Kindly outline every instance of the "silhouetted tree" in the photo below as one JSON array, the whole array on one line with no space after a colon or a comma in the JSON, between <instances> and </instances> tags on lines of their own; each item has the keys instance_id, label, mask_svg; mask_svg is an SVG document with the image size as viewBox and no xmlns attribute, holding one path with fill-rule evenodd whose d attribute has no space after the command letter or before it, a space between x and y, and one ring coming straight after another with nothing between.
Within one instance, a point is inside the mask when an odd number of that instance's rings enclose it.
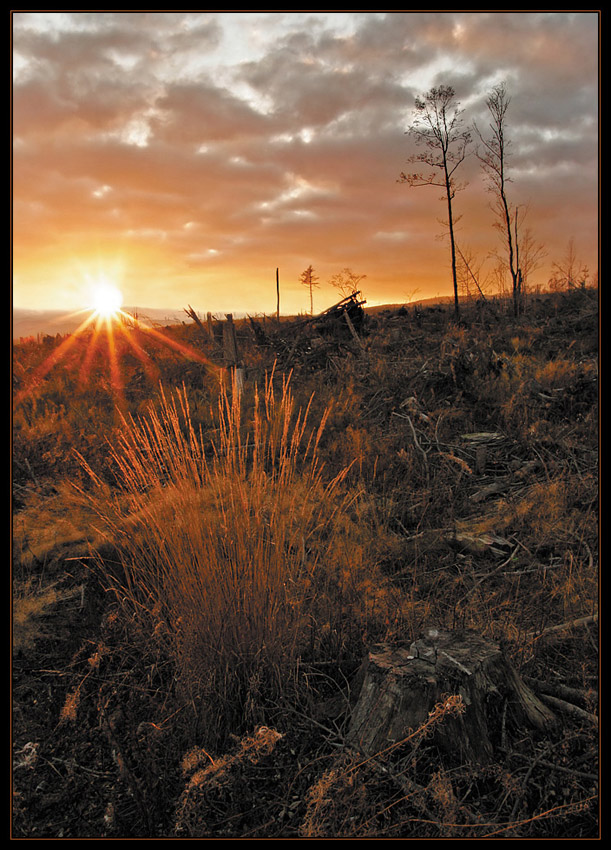
<instances>
[{"instance_id":1,"label":"silhouetted tree","mask_svg":"<svg viewBox=\"0 0 611 850\"><path fill-rule=\"evenodd\" d=\"M401 173L399 182L404 182L412 186L439 186L445 190L441 200L446 200L456 318L459 314L455 226L453 203L456 193L466 185L458 183L455 176L458 169L465 159L471 140L471 132L463 126L462 111L455 99L455 90L449 86L433 87L423 98L415 98L416 113L408 133L417 145L425 149L409 157L408 162L421 164L430 170L411 173Z\"/></svg>"},{"instance_id":2,"label":"silhouetted tree","mask_svg":"<svg viewBox=\"0 0 611 850\"><path fill-rule=\"evenodd\" d=\"M521 206L515 208L514 219L514 233L516 252L516 264L519 269L521 277L521 285L520 292L522 299L528 288L529 275L539 267L546 254L543 243L537 242L530 228L524 226L524 221L528 211L526 207ZM520 217L520 209L522 212Z\"/></svg>"},{"instance_id":3,"label":"silhouetted tree","mask_svg":"<svg viewBox=\"0 0 611 850\"><path fill-rule=\"evenodd\" d=\"M507 174L507 160L510 146L510 142L506 134L506 116L510 102L505 83L501 83L493 88L486 101L490 117L490 135L485 138L476 126L475 128L481 144L477 150L477 156L480 161L489 181L489 190L495 194L495 204L493 208L497 216L496 226L501 230L507 247L507 265L511 276L512 288L513 311L516 316L521 312L523 305L523 275L519 263L518 226L518 209L511 206L507 194L507 183L511 181Z\"/></svg>"},{"instance_id":4,"label":"silhouetted tree","mask_svg":"<svg viewBox=\"0 0 611 850\"><path fill-rule=\"evenodd\" d=\"M560 262L554 262L552 266L552 276L550 279L549 284L551 291L570 290L576 287L585 288L589 275L589 269L578 260L573 237L571 237L568 242L565 254L563 258Z\"/></svg>"},{"instance_id":5,"label":"silhouetted tree","mask_svg":"<svg viewBox=\"0 0 611 850\"><path fill-rule=\"evenodd\" d=\"M481 280L482 273L481 266L469 249L461 250L457 243L456 249L458 260L458 280L465 295L468 297L474 296L482 301L486 301L486 297L483 288L484 284Z\"/></svg>"},{"instance_id":6,"label":"silhouetted tree","mask_svg":"<svg viewBox=\"0 0 611 850\"><path fill-rule=\"evenodd\" d=\"M300 276L300 283L309 288L310 298L310 312L313 316L313 288L320 286L318 278L314 273L315 272L311 264L306 270L304 270Z\"/></svg>"},{"instance_id":7,"label":"silhouetted tree","mask_svg":"<svg viewBox=\"0 0 611 850\"><path fill-rule=\"evenodd\" d=\"M342 271L337 273L330 278L329 282L340 292L343 297L347 297L357 291L361 280L365 279L367 275L358 275L349 268L344 268Z\"/></svg>"}]
</instances>

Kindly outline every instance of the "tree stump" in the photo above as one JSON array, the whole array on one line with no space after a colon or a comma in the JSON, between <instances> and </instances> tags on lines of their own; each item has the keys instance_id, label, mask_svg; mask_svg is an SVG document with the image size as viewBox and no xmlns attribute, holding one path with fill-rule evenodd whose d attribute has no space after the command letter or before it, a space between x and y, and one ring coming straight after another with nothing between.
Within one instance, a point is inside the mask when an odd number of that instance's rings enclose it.
<instances>
[{"instance_id":1,"label":"tree stump","mask_svg":"<svg viewBox=\"0 0 611 850\"><path fill-rule=\"evenodd\" d=\"M349 744L368 756L381 752L402 740L425 723L434 707L447 695L461 695L466 710L458 717L445 717L435 731L435 741L444 748L460 755L463 760L485 763L493 756L495 734L499 737L503 714L507 708L516 723L526 723L538 729L545 729L555 722L555 716L524 683L505 657L499 644L485 639L471 631L447 631L429 629L423 637L409 645L381 644L372 647L362 669L362 686L352 716L347 739Z\"/></svg>"}]
</instances>

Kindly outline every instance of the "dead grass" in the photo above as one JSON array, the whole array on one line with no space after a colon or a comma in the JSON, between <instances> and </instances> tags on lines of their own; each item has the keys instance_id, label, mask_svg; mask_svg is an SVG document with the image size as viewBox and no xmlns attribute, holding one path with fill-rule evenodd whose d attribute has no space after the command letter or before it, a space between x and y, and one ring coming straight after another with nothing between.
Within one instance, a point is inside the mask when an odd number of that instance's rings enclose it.
<instances>
[{"instance_id":1,"label":"dead grass","mask_svg":"<svg viewBox=\"0 0 611 850\"><path fill-rule=\"evenodd\" d=\"M181 688L204 715L209 729L225 735L239 717L241 725L260 720L260 692L277 701L287 692L303 658L339 658L350 641L359 640L370 619L386 623L391 592L367 555L370 540L354 517L359 495L342 488L346 469L327 481L317 452L328 412L311 428L307 410L296 410L288 381L284 379L277 398L271 375L261 397L255 392L252 410L244 411L237 387L221 394L215 431L207 437L192 427L185 390L162 396L158 408L151 405L147 417L125 420L112 452L118 472L119 493L113 492L91 471L96 488L79 494L98 514L97 532L119 550L120 571L110 572L105 561L100 563L105 582L156 639L166 643L174 659Z\"/></svg>"},{"instance_id":2,"label":"dead grass","mask_svg":"<svg viewBox=\"0 0 611 850\"><path fill-rule=\"evenodd\" d=\"M53 631L43 621L44 616L49 614L58 599L58 593L54 584L35 587L31 580L20 586L15 586L13 594L13 652L26 652L33 649L37 643L53 636Z\"/></svg>"}]
</instances>

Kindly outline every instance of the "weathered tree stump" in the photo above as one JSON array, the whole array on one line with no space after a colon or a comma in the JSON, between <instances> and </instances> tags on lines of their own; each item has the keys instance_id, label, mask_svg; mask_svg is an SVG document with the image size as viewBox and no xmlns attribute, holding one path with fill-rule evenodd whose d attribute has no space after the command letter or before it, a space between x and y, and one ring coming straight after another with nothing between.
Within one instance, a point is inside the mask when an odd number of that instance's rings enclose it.
<instances>
[{"instance_id":1,"label":"weathered tree stump","mask_svg":"<svg viewBox=\"0 0 611 850\"><path fill-rule=\"evenodd\" d=\"M435 731L435 741L445 749L459 753L463 760L484 763L491 759L505 709L510 712L517 723L525 723L542 730L555 722L555 716L524 683L505 657L499 644L485 639L472 631L445 631L430 629L422 638L409 645L380 644L372 648L362 670L362 686L352 716L347 743L366 754L378 753L401 741L426 722L432 709L448 695L461 695L465 708L461 716L444 718Z\"/></svg>"}]
</instances>

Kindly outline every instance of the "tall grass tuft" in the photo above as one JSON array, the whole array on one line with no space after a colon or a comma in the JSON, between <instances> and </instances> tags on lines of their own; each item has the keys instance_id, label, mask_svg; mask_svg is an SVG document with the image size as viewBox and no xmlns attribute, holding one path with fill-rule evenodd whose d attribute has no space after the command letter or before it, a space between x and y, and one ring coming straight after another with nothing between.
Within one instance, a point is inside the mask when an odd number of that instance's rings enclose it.
<instances>
[{"instance_id":1,"label":"tall grass tuft","mask_svg":"<svg viewBox=\"0 0 611 850\"><path fill-rule=\"evenodd\" d=\"M104 563L107 578L132 616L157 639L165 641L176 663L180 686L205 713L207 706L219 722L239 718L247 725L265 720L259 711L262 693L272 700L287 692L301 660L341 651L346 621L358 624L360 611L377 591L375 578L368 574L361 540L351 544L350 502L341 485L347 470L325 483L318 450L329 409L315 427L308 423L311 399L305 410L296 410L288 378L275 390L273 373L246 407L236 386L221 392L213 433L205 435L193 428L185 388L168 395L162 390L159 403L140 419L126 418L112 451L119 487L113 491L94 476L93 498L103 534L116 546L121 569L113 571Z\"/></svg>"}]
</instances>

